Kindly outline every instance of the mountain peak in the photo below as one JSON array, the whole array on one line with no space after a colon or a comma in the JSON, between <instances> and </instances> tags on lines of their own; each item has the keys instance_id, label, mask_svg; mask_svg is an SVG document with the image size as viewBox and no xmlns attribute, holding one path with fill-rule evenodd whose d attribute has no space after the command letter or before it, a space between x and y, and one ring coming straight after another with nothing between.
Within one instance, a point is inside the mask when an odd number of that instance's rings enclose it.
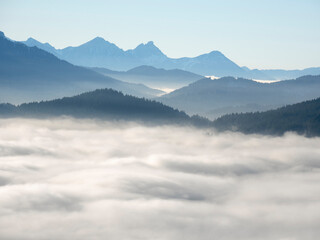
<instances>
[{"instance_id":1,"label":"mountain peak","mask_svg":"<svg viewBox=\"0 0 320 240\"><path fill-rule=\"evenodd\" d=\"M24 42L27 43L31 43L29 44L34 43L41 43L35 39L31 37L30 37Z\"/></svg>"},{"instance_id":2,"label":"mountain peak","mask_svg":"<svg viewBox=\"0 0 320 240\"><path fill-rule=\"evenodd\" d=\"M119 50L120 52L120 48L119 48L114 44L108 41L101 37L95 37L95 38L81 45L82 46L86 46L102 48L110 48L110 47L115 50Z\"/></svg>"},{"instance_id":3,"label":"mountain peak","mask_svg":"<svg viewBox=\"0 0 320 240\"><path fill-rule=\"evenodd\" d=\"M103 38L98 36L99 37L95 37L95 38L91 40L94 41L105 41L103 42L107 41Z\"/></svg>"},{"instance_id":4,"label":"mountain peak","mask_svg":"<svg viewBox=\"0 0 320 240\"><path fill-rule=\"evenodd\" d=\"M153 47L159 49L155 46L154 41L148 41L147 43L143 43L139 44L136 48L147 47Z\"/></svg>"},{"instance_id":5,"label":"mountain peak","mask_svg":"<svg viewBox=\"0 0 320 240\"><path fill-rule=\"evenodd\" d=\"M216 50L209 52L208 55L223 56L225 56L219 51Z\"/></svg>"},{"instance_id":6,"label":"mountain peak","mask_svg":"<svg viewBox=\"0 0 320 240\"><path fill-rule=\"evenodd\" d=\"M164 55L158 47L156 46L155 45L153 41L150 41L146 43L147 44L142 43L137 46L133 51L135 55L140 56L150 56L155 55L162 56Z\"/></svg>"},{"instance_id":7,"label":"mountain peak","mask_svg":"<svg viewBox=\"0 0 320 240\"><path fill-rule=\"evenodd\" d=\"M101 37L96 37L86 43L87 45L88 43L95 44L101 44L110 43L103 38Z\"/></svg>"},{"instance_id":8,"label":"mountain peak","mask_svg":"<svg viewBox=\"0 0 320 240\"><path fill-rule=\"evenodd\" d=\"M31 47L36 47L40 49L45 50L45 51L55 55L56 53L56 49L48 43L43 43L31 37L30 36L27 40L22 42L23 43L28 46Z\"/></svg>"},{"instance_id":9,"label":"mountain peak","mask_svg":"<svg viewBox=\"0 0 320 240\"><path fill-rule=\"evenodd\" d=\"M5 38L5 36L3 32L1 30L0 32L0 36L1 38Z\"/></svg>"},{"instance_id":10,"label":"mountain peak","mask_svg":"<svg viewBox=\"0 0 320 240\"><path fill-rule=\"evenodd\" d=\"M153 41L148 41L147 44L144 45L155 46Z\"/></svg>"}]
</instances>

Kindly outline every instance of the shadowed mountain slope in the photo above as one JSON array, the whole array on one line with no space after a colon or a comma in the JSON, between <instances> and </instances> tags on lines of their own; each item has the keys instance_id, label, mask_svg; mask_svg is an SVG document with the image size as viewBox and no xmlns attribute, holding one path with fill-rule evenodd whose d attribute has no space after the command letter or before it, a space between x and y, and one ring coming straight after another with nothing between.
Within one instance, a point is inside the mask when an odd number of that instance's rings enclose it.
<instances>
[{"instance_id":1,"label":"shadowed mountain slope","mask_svg":"<svg viewBox=\"0 0 320 240\"><path fill-rule=\"evenodd\" d=\"M214 127L221 131L239 131L248 134L257 133L262 134L281 135L289 131L295 132L299 134L303 134L307 136L320 136L320 98L317 99L283 107L278 109L264 112L233 114L223 116L214 121Z\"/></svg>"},{"instance_id":2,"label":"shadowed mountain slope","mask_svg":"<svg viewBox=\"0 0 320 240\"><path fill-rule=\"evenodd\" d=\"M170 70L160 69L150 66L141 66L134 68L127 71L113 71L108 69L102 68L90 68L93 70L104 75L118 79L124 81L132 83L141 83L148 86L153 88L168 89L175 89L180 88L198 80L204 77L203 76L186 71L181 70L177 69Z\"/></svg>"},{"instance_id":3,"label":"shadowed mountain slope","mask_svg":"<svg viewBox=\"0 0 320 240\"><path fill-rule=\"evenodd\" d=\"M158 100L168 105L179 109L185 111L189 114L199 114L213 119L225 114L235 112L242 112L263 111L273 109L287 104L291 104L320 97L320 75L318 76L306 76L293 80L282 81L273 83L261 83L246 79L240 78L226 77L214 80L206 78L200 80L187 86L160 97Z\"/></svg>"},{"instance_id":4,"label":"shadowed mountain slope","mask_svg":"<svg viewBox=\"0 0 320 240\"><path fill-rule=\"evenodd\" d=\"M57 98L57 97L70 96L82 92L99 88L112 88L131 95L146 97L154 97L162 93L161 91L149 88L141 84L133 84L124 82L99 74L94 71L81 67L75 66L63 60L59 59L53 55L36 47L29 47L21 43L8 40L3 33L0 36L0 102L7 102L18 103L37 100Z\"/></svg>"}]
</instances>

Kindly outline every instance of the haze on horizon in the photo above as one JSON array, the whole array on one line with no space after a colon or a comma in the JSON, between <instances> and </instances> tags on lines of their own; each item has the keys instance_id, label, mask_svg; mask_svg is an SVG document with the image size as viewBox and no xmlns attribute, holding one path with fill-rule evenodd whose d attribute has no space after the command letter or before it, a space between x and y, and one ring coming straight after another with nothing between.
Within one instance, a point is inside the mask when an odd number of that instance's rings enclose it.
<instances>
[{"instance_id":1,"label":"haze on horizon","mask_svg":"<svg viewBox=\"0 0 320 240\"><path fill-rule=\"evenodd\" d=\"M136 1L122 0L114 2L94 0L89 2L81 0L58 1L47 1L31 0L27 2L19 0L0 0L0 30L5 32L8 37L17 40L25 40L32 37L42 42L48 42L57 48L63 48L69 46L76 46L88 41L95 37L100 36L124 49L134 49L138 44L153 41L167 55L174 58L183 57L192 57L215 50L220 51L239 65L251 68L270 69L301 69L311 67L320 67L320 33L319 29L320 17L320 2L316 0L298 1L285 0L281 1L254 1L250 0L242 1L231 0L222 2L205 0L196 1L152 1L140 0Z\"/></svg>"}]
</instances>

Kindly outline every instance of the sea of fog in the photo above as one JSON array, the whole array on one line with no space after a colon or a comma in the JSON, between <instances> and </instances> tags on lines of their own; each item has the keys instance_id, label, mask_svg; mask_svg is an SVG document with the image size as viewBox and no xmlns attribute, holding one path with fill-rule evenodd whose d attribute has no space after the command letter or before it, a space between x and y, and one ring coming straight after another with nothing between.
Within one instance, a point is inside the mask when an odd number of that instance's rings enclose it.
<instances>
[{"instance_id":1,"label":"sea of fog","mask_svg":"<svg viewBox=\"0 0 320 240\"><path fill-rule=\"evenodd\" d=\"M318 239L320 234L320 138L307 138L289 133L282 137L274 137L233 133L218 134L213 131L171 126L149 127L133 124L67 119L45 120L8 119L0 121L0 239L9 239L96 240L104 239L113 240L208 240L216 239L271 240Z\"/></svg>"}]
</instances>

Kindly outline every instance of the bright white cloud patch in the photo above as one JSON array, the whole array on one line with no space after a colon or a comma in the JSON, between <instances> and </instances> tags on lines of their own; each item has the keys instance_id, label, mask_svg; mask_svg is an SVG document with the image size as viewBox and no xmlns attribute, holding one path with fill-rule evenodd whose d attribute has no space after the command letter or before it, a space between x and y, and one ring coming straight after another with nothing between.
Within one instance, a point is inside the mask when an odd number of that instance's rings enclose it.
<instances>
[{"instance_id":1,"label":"bright white cloud patch","mask_svg":"<svg viewBox=\"0 0 320 240\"><path fill-rule=\"evenodd\" d=\"M70 120L66 119L54 120L10 120L0 120L0 239L75 239L79 240L96 239L175 239L179 240L200 239L273 239L285 240L294 239L318 239L320 232L320 138L309 139L291 134L280 137L249 136L232 133L218 134L190 128L168 127L149 127L103 122Z\"/></svg>"}]
</instances>

